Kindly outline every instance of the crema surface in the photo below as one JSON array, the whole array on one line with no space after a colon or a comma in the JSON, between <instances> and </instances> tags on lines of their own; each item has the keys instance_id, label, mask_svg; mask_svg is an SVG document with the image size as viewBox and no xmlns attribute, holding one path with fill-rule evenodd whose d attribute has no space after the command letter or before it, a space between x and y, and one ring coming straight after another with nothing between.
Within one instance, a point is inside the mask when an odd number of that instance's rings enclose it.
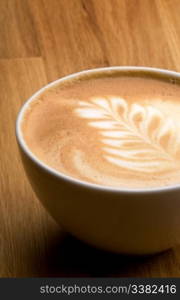
<instances>
[{"instance_id":1,"label":"crema surface","mask_svg":"<svg viewBox=\"0 0 180 300\"><path fill-rule=\"evenodd\" d=\"M78 80L54 87L45 92L31 103L25 114L22 124L23 135L26 143L33 153L41 160L48 165L62 173L84 181L107 186L113 186L127 188L145 188L166 186L180 183L180 85L162 80L142 77L121 76L119 77L109 77Z\"/></svg>"}]
</instances>

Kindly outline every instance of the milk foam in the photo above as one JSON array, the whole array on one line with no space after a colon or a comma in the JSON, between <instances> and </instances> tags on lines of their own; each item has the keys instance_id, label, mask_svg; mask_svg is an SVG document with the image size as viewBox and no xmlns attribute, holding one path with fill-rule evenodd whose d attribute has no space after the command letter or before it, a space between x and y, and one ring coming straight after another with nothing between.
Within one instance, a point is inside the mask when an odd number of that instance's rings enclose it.
<instances>
[{"instance_id":1,"label":"milk foam","mask_svg":"<svg viewBox=\"0 0 180 300\"><path fill-rule=\"evenodd\" d=\"M60 86L50 90L34 101L26 112L22 127L25 140L28 145L35 154L46 163L57 170L81 180L108 186L115 186L133 188L153 187L176 184L180 182L180 123L179 119L180 111L180 87L163 81L143 78L120 77L117 78L94 79L72 83L67 87Z\"/></svg>"},{"instance_id":2,"label":"milk foam","mask_svg":"<svg viewBox=\"0 0 180 300\"><path fill-rule=\"evenodd\" d=\"M108 137L109 139L99 139L102 143L100 145L106 154L104 154L104 158L108 161L118 166L131 170L149 173L171 169L173 165L175 167L177 163L177 159L176 155L180 147L178 136L177 128L171 118L167 118L155 107L148 105L143 107L137 103L133 103L130 108L126 100L119 97L110 96L106 98L94 98L87 102L79 102L79 108L75 109L77 115L88 120L89 125L96 128L99 131L100 135ZM160 142L164 140L163 144Z\"/></svg>"}]
</instances>

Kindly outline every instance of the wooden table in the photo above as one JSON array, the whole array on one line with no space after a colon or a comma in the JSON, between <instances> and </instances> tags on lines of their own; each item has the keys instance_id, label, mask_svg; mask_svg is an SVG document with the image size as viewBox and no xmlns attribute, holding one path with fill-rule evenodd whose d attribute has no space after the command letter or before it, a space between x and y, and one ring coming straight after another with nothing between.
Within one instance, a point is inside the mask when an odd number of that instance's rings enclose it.
<instances>
[{"instance_id":1,"label":"wooden table","mask_svg":"<svg viewBox=\"0 0 180 300\"><path fill-rule=\"evenodd\" d=\"M142 258L125 257L102 252L89 247L63 233L42 207L33 193L25 176L17 149L14 131L16 115L23 102L33 93L42 86L51 81L67 74L90 68L107 66L120 65L152 66L180 71L180 0L52 0L0 0L0 273L1 277L95 276L102 276L167 277L180 276L180 246L160 255Z\"/></svg>"}]
</instances>

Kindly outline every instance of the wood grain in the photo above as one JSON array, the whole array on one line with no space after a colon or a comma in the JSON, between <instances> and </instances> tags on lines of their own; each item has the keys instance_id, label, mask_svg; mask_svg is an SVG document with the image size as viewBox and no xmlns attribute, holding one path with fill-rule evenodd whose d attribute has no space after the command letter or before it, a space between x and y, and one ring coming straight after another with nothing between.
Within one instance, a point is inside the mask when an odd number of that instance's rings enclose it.
<instances>
[{"instance_id":1,"label":"wood grain","mask_svg":"<svg viewBox=\"0 0 180 300\"><path fill-rule=\"evenodd\" d=\"M167 277L180 276L180 246L175 247L174 249L159 255L143 258L124 257L103 252L87 246L69 236L65 235L44 210L33 193L25 176L20 160L15 138L14 128L17 112L24 101L34 92L48 82L67 74L89 68L118 65L141 65L165 68L180 71L180 21L179 17L180 7L180 0L16 0L0 0L0 126L1 130L0 139L0 271L0 277L67 276L104 276Z\"/></svg>"}]
</instances>

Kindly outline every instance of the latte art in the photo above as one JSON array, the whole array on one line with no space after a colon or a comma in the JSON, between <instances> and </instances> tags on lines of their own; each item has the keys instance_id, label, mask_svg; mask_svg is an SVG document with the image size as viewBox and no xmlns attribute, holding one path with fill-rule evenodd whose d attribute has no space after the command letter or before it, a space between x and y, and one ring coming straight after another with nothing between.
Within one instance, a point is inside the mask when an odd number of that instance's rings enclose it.
<instances>
[{"instance_id":1,"label":"latte art","mask_svg":"<svg viewBox=\"0 0 180 300\"><path fill-rule=\"evenodd\" d=\"M177 138L176 128L172 119L166 119L161 112L152 106L143 107L136 103L129 107L125 99L111 96L106 98L96 98L92 99L88 102L83 101L79 102L79 108L75 109L75 112L81 117L87 119L90 126L97 128L100 134L101 146L105 153L103 156L108 161L118 166L136 171L151 173L157 170L165 170L176 166L176 156L180 148L180 145Z\"/></svg>"},{"instance_id":2,"label":"latte art","mask_svg":"<svg viewBox=\"0 0 180 300\"><path fill-rule=\"evenodd\" d=\"M172 185L180 183L180 86L158 79L126 76L114 77L105 77L100 78L94 78L69 81L67 85L60 84L46 91L31 103L24 116L22 124L23 135L26 143L33 153L46 164L65 175L95 184L128 188L145 188Z\"/></svg>"}]
</instances>

